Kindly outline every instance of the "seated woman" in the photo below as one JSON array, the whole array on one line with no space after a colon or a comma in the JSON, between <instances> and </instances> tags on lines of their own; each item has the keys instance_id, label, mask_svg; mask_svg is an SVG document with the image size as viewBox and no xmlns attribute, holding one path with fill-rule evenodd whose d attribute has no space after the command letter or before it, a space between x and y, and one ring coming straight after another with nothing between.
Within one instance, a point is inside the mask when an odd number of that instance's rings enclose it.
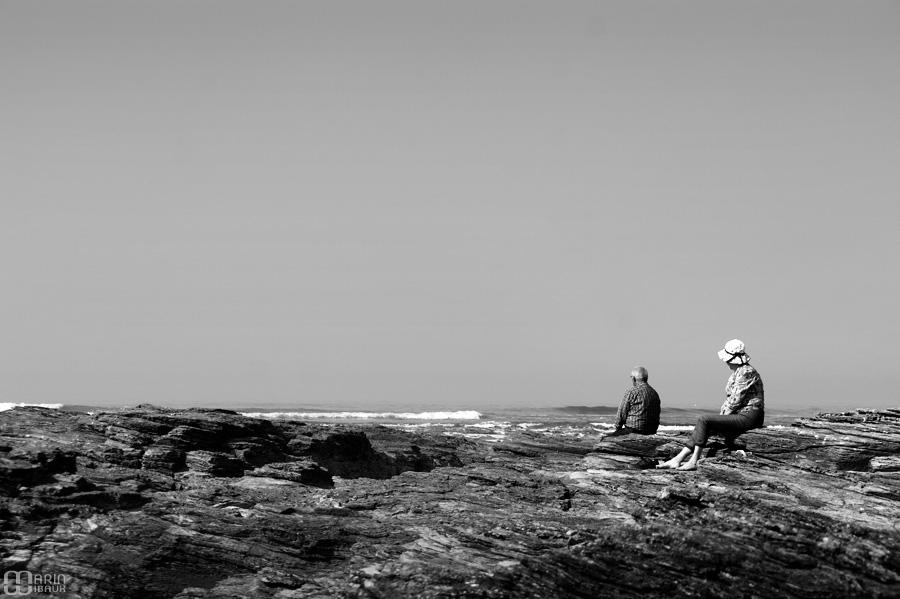
<instances>
[{"instance_id":1,"label":"seated woman","mask_svg":"<svg viewBox=\"0 0 900 599\"><path fill-rule=\"evenodd\" d=\"M723 435L727 446L731 444L737 436L749 430L762 427L764 419L764 394L763 383L759 374L749 363L750 357L746 352L742 341L735 339L728 342L717 354L733 371L726 385L726 399L720 411L720 415L704 415L698 419L690 440L678 455L655 466L663 469L696 470L701 451L711 434ZM682 465L682 461L690 454L690 459Z\"/></svg>"}]
</instances>

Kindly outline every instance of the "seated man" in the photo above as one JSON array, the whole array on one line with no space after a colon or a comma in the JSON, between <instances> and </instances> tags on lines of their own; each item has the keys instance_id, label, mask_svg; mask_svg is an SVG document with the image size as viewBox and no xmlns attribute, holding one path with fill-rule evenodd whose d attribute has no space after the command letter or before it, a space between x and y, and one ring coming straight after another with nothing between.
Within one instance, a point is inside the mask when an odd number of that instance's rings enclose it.
<instances>
[{"instance_id":1,"label":"seated man","mask_svg":"<svg viewBox=\"0 0 900 599\"><path fill-rule=\"evenodd\" d=\"M646 435L655 434L659 425L661 404L659 395L648 383L648 371L639 365L631 371L632 388L626 391L616 416L615 431L605 436L618 436L632 433Z\"/></svg>"}]
</instances>

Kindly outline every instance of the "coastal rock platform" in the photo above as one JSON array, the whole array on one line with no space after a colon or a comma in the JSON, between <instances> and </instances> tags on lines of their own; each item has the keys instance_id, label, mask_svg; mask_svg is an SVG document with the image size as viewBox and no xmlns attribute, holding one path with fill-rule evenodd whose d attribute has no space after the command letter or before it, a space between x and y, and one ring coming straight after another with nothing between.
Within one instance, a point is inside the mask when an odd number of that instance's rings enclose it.
<instances>
[{"instance_id":1,"label":"coastal rock platform","mask_svg":"<svg viewBox=\"0 0 900 599\"><path fill-rule=\"evenodd\" d=\"M797 420L793 426L755 430L740 437L735 448L712 443L695 471L658 470L654 464L678 452L689 432L606 438L592 425L507 430L502 436L471 435L464 425L407 430L396 427L263 420L224 410L139 408L89 414L20 407L0 414L0 558L4 572L48 577L66 587L41 596L95 598L497 598L645 598L900 597L900 410L861 410Z\"/></svg>"}]
</instances>

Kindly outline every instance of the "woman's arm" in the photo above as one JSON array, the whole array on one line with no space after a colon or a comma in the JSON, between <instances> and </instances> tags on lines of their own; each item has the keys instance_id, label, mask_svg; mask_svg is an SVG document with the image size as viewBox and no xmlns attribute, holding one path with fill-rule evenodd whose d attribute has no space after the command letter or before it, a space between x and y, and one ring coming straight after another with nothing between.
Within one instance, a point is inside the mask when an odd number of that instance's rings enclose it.
<instances>
[{"instance_id":1,"label":"woman's arm","mask_svg":"<svg viewBox=\"0 0 900 599\"><path fill-rule=\"evenodd\" d=\"M747 403L750 398L749 392L756 384L761 379L755 370L748 368L742 368L735 371L735 376L731 391L721 409L719 414L733 414L739 412Z\"/></svg>"}]
</instances>

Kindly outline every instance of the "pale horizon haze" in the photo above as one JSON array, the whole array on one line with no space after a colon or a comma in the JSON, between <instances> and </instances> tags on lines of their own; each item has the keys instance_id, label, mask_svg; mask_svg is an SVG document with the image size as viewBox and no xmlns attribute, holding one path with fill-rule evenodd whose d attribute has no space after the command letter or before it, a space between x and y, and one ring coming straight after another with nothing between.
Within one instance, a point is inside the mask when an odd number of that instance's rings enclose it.
<instances>
[{"instance_id":1,"label":"pale horizon haze","mask_svg":"<svg viewBox=\"0 0 900 599\"><path fill-rule=\"evenodd\" d=\"M88 1L0 0L0 402L233 407L468 409L619 404L633 366L644 365L667 407L718 409L730 370L715 356L729 338L742 338L765 383L767 411L898 407L900 159L900 1L614 1Z\"/></svg>"}]
</instances>

